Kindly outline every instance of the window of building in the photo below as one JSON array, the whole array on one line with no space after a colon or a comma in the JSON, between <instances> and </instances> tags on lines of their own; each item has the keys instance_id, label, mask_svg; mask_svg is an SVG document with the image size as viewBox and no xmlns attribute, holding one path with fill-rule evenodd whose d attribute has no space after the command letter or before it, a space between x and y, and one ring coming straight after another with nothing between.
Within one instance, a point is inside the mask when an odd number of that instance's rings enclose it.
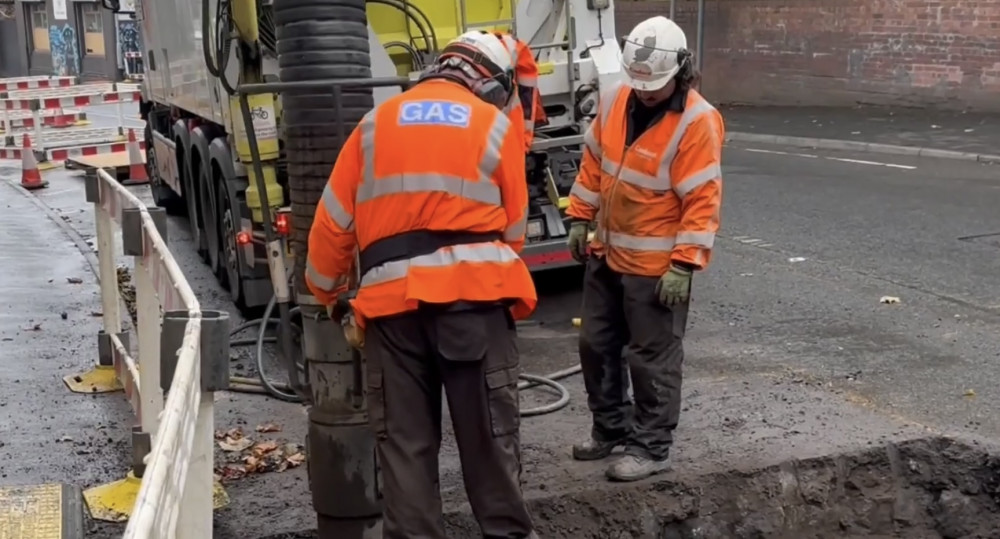
<instances>
[{"instance_id":1,"label":"window of building","mask_svg":"<svg viewBox=\"0 0 1000 539\"><path fill-rule=\"evenodd\" d=\"M50 52L49 31L49 21L46 7L46 3L42 2L25 3L25 12L29 27L28 29L31 40L31 47L34 52Z\"/></svg>"},{"instance_id":2,"label":"window of building","mask_svg":"<svg viewBox=\"0 0 1000 539\"><path fill-rule=\"evenodd\" d=\"M104 21L102 8L99 3L79 3L81 24L83 30L85 54L89 56L105 56Z\"/></svg>"}]
</instances>

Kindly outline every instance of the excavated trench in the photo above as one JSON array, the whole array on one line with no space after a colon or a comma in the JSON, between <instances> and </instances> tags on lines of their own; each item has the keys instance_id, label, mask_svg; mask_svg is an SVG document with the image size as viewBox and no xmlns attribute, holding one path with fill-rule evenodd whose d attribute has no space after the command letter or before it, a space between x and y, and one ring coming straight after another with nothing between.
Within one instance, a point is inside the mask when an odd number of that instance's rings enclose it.
<instances>
[{"instance_id":1,"label":"excavated trench","mask_svg":"<svg viewBox=\"0 0 1000 539\"><path fill-rule=\"evenodd\" d=\"M532 507L541 537L612 539L639 538L673 539L704 538L776 538L799 539L878 537L923 538L1000 538L1000 456L972 443L939 437L913 440L853 453L786 462L756 471L725 471L694 477L685 477L633 486L611 486L533 500ZM475 537L475 526L467 515L457 514L449 517L454 537Z\"/></svg>"},{"instance_id":2,"label":"excavated trench","mask_svg":"<svg viewBox=\"0 0 1000 539\"><path fill-rule=\"evenodd\" d=\"M531 506L541 538L603 539L647 538L652 539L715 539L730 538L835 539L871 537L917 539L1000 539L1000 453L992 453L977 444L941 437L911 440L851 453L786 462L754 471L726 471L694 476L678 471L658 481L629 485L602 484L574 491L533 497ZM480 536L471 515L462 511L446 515L450 537L460 538ZM283 537L316 537L311 533Z\"/></svg>"}]
</instances>

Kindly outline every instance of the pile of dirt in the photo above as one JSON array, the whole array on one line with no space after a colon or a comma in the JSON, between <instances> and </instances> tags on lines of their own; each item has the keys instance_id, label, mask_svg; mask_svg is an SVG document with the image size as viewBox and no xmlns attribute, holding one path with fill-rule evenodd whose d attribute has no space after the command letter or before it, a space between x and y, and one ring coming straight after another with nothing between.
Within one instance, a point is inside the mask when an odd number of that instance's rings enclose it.
<instances>
[{"instance_id":1,"label":"pile of dirt","mask_svg":"<svg viewBox=\"0 0 1000 539\"><path fill-rule=\"evenodd\" d=\"M1000 532L1000 457L975 446L947 438L926 438L855 453L789 462L754 472L727 471L704 476L624 486L608 485L603 488L535 499L531 507L541 537L620 539L771 538L803 539L868 537L933 538L995 538ZM448 515L452 537L475 537L477 528L467 513Z\"/></svg>"},{"instance_id":2,"label":"pile of dirt","mask_svg":"<svg viewBox=\"0 0 1000 539\"><path fill-rule=\"evenodd\" d=\"M811 539L894 538L917 539L996 538L1000 530L1000 456L975 445L942 436L892 444L854 453L791 461L756 471L727 471L687 478L681 471L653 481L622 485L598 482L598 488L533 497L530 506L541 538L602 539L748 539L752 538ZM480 533L468 509L446 515L450 537L477 537ZM283 535L272 538L313 538L315 531Z\"/></svg>"}]
</instances>

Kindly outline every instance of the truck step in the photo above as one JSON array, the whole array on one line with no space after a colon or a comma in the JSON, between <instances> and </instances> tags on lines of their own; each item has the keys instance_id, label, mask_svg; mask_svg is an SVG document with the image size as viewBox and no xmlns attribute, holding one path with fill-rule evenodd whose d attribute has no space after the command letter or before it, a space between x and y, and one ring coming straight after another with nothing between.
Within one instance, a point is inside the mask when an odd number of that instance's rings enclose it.
<instances>
[{"instance_id":1,"label":"truck step","mask_svg":"<svg viewBox=\"0 0 1000 539\"><path fill-rule=\"evenodd\" d=\"M71 485L53 483L40 485L0 487L0 539L82 539L84 535L84 513L82 496L79 488Z\"/></svg>"}]
</instances>

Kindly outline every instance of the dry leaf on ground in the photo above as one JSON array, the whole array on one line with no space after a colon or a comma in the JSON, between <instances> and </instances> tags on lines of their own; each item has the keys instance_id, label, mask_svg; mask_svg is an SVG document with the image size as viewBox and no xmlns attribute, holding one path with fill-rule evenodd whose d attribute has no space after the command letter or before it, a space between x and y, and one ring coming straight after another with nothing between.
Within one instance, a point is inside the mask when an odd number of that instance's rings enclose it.
<instances>
[{"instance_id":1,"label":"dry leaf on ground","mask_svg":"<svg viewBox=\"0 0 1000 539\"><path fill-rule=\"evenodd\" d=\"M264 423L256 427L256 431L259 433L264 433L279 432L282 430L281 426L274 423Z\"/></svg>"}]
</instances>

